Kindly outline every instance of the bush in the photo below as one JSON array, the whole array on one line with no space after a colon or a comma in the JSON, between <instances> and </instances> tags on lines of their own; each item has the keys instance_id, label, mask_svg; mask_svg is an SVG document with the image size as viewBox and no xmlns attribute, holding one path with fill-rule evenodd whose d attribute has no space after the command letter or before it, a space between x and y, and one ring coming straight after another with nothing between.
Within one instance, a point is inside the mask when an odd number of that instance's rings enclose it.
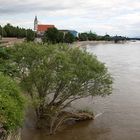
<instances>
[{"instance_id":1,"label":"bush","mask_svg":"<svg viewBox=\"0 0 140 140\"><path fill-rule=\"evenodd\" d=\"M21 125L23 120L24 112L24 100L22 96L20 94L20 90L14 81L12 80L8 77L4 76L1 74L0 75L0 126L3 126L0 129L3 129L8 133L12 132L18 129Z\"/></svg>"},{"instance_id":2,"label":"bush","mask_svg":"<svg viewBox=\"0 0 140 140\"><path fill-rule=\"evenodd\" d=\"M15 73L16 75L16 67L15 69L14 65L12 65L10 57L8 50L8 48L4 47L0 47L0 72L4 74L5 75L9 75L7 76L13 77L14 75Z\"/></svg>"}]
</instances>

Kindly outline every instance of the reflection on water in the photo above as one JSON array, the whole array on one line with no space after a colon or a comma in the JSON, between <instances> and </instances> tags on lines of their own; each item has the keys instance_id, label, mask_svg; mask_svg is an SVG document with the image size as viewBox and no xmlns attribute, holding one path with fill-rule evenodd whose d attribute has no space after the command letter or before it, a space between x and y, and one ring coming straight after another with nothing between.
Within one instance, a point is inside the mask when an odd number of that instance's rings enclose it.
<instances>
[{"instance_id":1,"label":"reflection on water","mask_svg":"<svg viewBox=\"0 0 140 140\"><path fill-rule=\"evenodd\" d=\"M106 64L114 78L114 85L113 94L107 97L103 98L97 97L93 99L95 100L89 99L85 99L79 102L74 103L74 107L88 107L90 106L92 111L93 109L96 114L103 113L100 115L93 121L87 121L78 123L70 126L66 129L60 132L53 136L47 136L45 132L36 130L29 126L25 126L23 130L22 136L22 140L139 140L140 138L140 42L132 42L134 43L118 44L109 44L99 45L92 47L93 46L88 46L87 50L97 56L99 60L100 60Z\"/></svg>"}]
</instances>

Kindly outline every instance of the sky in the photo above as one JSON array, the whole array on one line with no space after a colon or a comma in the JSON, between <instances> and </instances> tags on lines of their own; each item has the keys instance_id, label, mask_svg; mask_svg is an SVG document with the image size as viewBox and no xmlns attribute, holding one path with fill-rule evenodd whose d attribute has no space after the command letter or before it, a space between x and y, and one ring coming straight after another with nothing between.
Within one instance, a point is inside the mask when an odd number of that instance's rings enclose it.
<instances>
[{"instance_id":1,"label":"sky","mask_svg":"<svg viewBox=\"0 0 140 140\"><path fill-rule=\"evenodd\" d=\"M0 0L0 25L4 25L10 23L15 26L18 26L26 28L33 28L33 23L35 15L37 15L40 24L53 24L59 29L69 29L76 30L79 32L84 32L91 31L101 35L107 34L114 35L121 35L125 36L134 37L140 36L140 0Z\"/></svg>"}]
</instances>

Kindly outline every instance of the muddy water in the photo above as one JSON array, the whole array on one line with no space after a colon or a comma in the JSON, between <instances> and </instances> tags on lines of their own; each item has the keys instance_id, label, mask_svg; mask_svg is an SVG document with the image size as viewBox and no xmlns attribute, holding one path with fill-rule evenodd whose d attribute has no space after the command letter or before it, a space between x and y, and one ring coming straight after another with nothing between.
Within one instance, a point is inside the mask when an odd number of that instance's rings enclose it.
<instances>
[{"instance_id":1,"label":"muddy water","mask_svg":"<svg viewBox=\"0 0 140 140\"><path fill-rule=\"evenodd\" d=\"M30 123L26 124L22 132L22 140L139 140L140 138L140 42L131 42L124 44L103 44L95 46L88 46L87 49L90 52L97 55L98 59L99 59L103 62L105 62L108 68L114 79L114 85L113 94L107 97L103 98L97 97L93 99L85 99L79 102L74 103L74 106L80 108L88 108L93 111L97 115L95 120L91 121L81 122L77 124L71 125L66 129L60 132L53 136L48 136L45 131L38 131L34 129Z\"/></svg>"}]
</instances>

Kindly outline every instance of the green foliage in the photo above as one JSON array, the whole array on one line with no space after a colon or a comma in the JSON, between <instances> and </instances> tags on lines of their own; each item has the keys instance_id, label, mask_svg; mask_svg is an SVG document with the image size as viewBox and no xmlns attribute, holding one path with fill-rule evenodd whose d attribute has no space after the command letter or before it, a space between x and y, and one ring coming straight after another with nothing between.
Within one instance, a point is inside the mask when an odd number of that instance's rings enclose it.
<instances>
[{"instance_id":1,"label":"green foliage","mask_svg":"<svg viewBox=\"0 0 140 140\"><path fill-rule=\"evenodd\" d=\"M48 42L54 44L58 42L58 37L59 33L58 29L54 28L49 28L45 33L44 35L43 42Z\"/></svg>"},{"instance_id":2,"label":"green foliage","mask_svg":"<svg viewBox=\"0 0 140 140\"><path fill-rule=\"evenodd\" d=\"M57 39L57 43L64 43L64 33L63 32L59 32L58 35Z\"/></svg>"},{"instance_id":3,"label":"green foliage","mask_svg":"<svg viewBox=\"0 0 140 140\"><path fill-rule=\"evenodd\" d=\"M27 92L28 92L32 99L34 103L36 112L38 119L47 117L47 124L51 125L54 121L54 116L57 121L59 114L75 100L91 96L101 96L110 95L112 88L112 79L109 74L104 64L98 61L96 57L88 53L77 48L71 48L66 45L62 44L56 45L43 45L31 43L22 44L16 45L11 49L12 58L14 63L17 67L18 73L21 83L22 88Z\"/></svg>"},{"instance_id":4,"label":"green foliage","mask_svg":"<svg viewBox=\"0 0 140 140\"><path fill-rule=\"evenodd\" d=\"M91 30L87 35L87 37L89 41L94 40L98 39L97 38L97 37L96 33L92 33Z\"/></svg>"},{"instance_id":5,"label":"green foliage","mask_svg":"<svg viewBox=\"0 0 140 140\"><path fill-rule=\"evenodd\" d=\"M1 36L6 37L7 35L7 34L4 28L3 29L1 25L0 27L0 36L3 37Z\"/></svg>"},{"instance_id":6,"label":"green foliage","mask_svg":"<svg viewBox=\"0 0 140 140\"><path fill-rule=\"evenodd\" d=\"M107 33L106 35L102 37L102 40L109 41L113 40L112 39L112 37L110 37Z\"/></svg>"},{"instance_id":7,"label":"green foliage","mask_svg":"<svg viewBox=\"0 0 140 140\"><path fill-rule=\"evenodd\" d=\"M110 76L107 71L107 69L104 64L98 61L96 57L84 51L82 51L77 48L70 48L65 45L49 45L45 46L45 45L34 44L30 43L31 44L23 44L17 45L13 48L12 48L14 52L12 52L14 61L17 65L19 70L19 73L22 79L21 79L26 88L30 89L33 93L34 91L38 92L38 96L45 97L52 93L59 92L55 101L59 101L64 98L66 100L70 99L74 99L78 97L81 98L87 96L101 95L102 96L110 94L112 81Z\"/></svg>"},{"instance_id":8,"label":"green foliage","mask_svg":"<svg viewBox=\"0 0 140 140\"><path fill-rule=\"evenodd\" d=\"M88 40L87 33L80 33L79 36L79 40L82 41L87 41Z\"/></svg>"},{"instance_id":9,"label":"green foliage","mask_svg":"<svg viewBox=\"0 0 140 140\"><path fill-rule=\"evenodd\" d=\"M120 36L117 36L117 35L113 37L114 42L117 43L120 41L124 41L128 39L128 38Z\"/></svg>"},{"instance_id":10,"label":"green foliage","mask_svg":"<svg viewBox=\"0 0 140 140\"><path fill-rule=\"evenodd\" d=\"M6 48L2 47L0 47L0 58L3 59L8 59L9 57L8 52L7 54Z\"/></svg>"},{"instance_id":11,"label":"green foliage","mask_svg":"<svg viewBox=\"0 0 140 140\"><path fill-rule=\"evenodd\" d=\"M13 37L22 38L26 37L28 42L29 39L29 41L33 41L35 36L35 35L34 31L30 29L26 29L18 27L19 26L15 27L8 23L8 24L3 27L0 26L0 36L5 37Z\"/></svg>"},{"instance_id":12,"label":"green foliage","mask_svg":"<svg viewBox=\"0 0 140 140\"><path fill-rule=\"evenodd\" d=\"M14 131L20 127L22 123L23 119L24 111L24 100L22 96L20 94L20 90L14 81L7 77L0 74L0 125L2 125L4 130L9 133L9 132Z\"/></svg>"},{"instance_id":13,"label":"green foliage","mask_svg":"<svg viewBox=\"0 0 140 140\"><path fill-rule=\"evenodd\" d=\"M97 34L90 31L89 33L80 33L79 36L79 40L82 41L88 41L86 40L92 41L96 40L97 41L102 40L107 41L111 41L112 39L112 37L108 35L102 36L97 35Z\"/></svg>"},{"instance_id":14,"label":"green foliage","mask_svg":"<svg viewBox=\"0 0 140 140\"><path fill-rule=\"evenodd\" d=\"M2 27L0 25L0 39L1 41L2 33Z\"/></svg>"},{"instance_id":15,"label":"green foliage","mask_svg":"<svg viewBox=\"0 0 140 140\"><path fill-rule=\"evenodd\" d=\"M10 56L8 50L8 48L4 47L0 47L0 73L1 71L4 75L8 75L12 77L16 74L16 67L14 67L14 66L11 62Z\"/></svg>"},{"instance_id":16,"label":"green foliage","mask_svg":"<svg viewBox=\"0 0 140 140\"><path fill-rule=\"evenodd\" d=\"M75 41L75 37L73 36L74 35L69 32L65 34L64 42L67 43L73 43Z\"/></svg>"},{"instance_id":17,"label":"green foliage","mask_svg":"<svg viewBox=\"0 0 140 140\"><path fill-rule=\"evenodd\" d=\"M75 40L75 38L70 32L66 33L61 32L56 28L52 28L48 29L45 33L43 38L43 42L46 43L46 42L49 43L53 44L62 43L73 43Z\"/></svg>"},{"instance_id":18,"label":"green foliage","mask_svg":"<svg viewBox=\"0 0 140 140\"><path fill-rule=\"evenodd\" d=\"M34 41L35 37L35 32L30 29L29 28L26 32L26 39L29 43L29 41Z\"/></svg>"},{"instance_id":19,"label":"green foliage","mask_svg":"<svg viewBox=\"0 0 140 140\"><path fill-rule=\"evenodd\" d=\"M128 38L127 37L119 36L115 36L113 37L107 34L103 36L97 35L97 34L90 31L91 32L79 33L78 37L79 41L95 41L93 40L100 41L113 41L117 43L117 42L122 41L128 40Z\"/></svg>"}]
</instances>

